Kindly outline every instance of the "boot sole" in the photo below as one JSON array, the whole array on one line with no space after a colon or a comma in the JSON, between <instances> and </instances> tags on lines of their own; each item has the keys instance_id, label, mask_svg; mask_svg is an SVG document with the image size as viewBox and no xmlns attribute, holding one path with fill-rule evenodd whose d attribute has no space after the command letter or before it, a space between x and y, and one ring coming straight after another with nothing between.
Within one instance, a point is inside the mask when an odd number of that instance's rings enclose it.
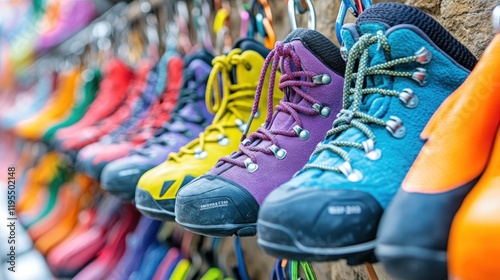
<instances>
[{"instance_id":1,"label":"boot sole","mask_svg":"<svg viewBox=\"0 0 500 280\"><path fill-rule=\"evenodd\" d=\"M188 230L194 233L203 235L207 236L220 237L230 237L234 235L240 237L248 237L256 235L257 231L256 223L238 224L234 224L214 225L204 226L182 223L176 220L177 223Z\"/></svg>"},{"instance_id":2,"label":"boot sole","mask_svg":"<svg viewBox=\"0 0 500 280\"><path fill-rule=\"evenodd\" d=\"M173 211L165 210L163 206L157 201L146 191L140 189L136 189L135 203L135 207L144 215L150 218L163 221L175 221L175 212ZM175 200L168 200L164 203L170 205L174 210Z\"/></svg>"},{"instance_id":3,"label":"boot sole","mask_svg":"<svg viewBox=\"0 0 500 280\"><path fill-rule=\"evenodd\" d=\"M347 265L358 265L368 262L372 263L377 261L374 253L374 249L376 245L376 240L354 245L334 248L316 247L307 246L298 241L294 232L284 227L271 223L265 221L259 220L259 234L258 243L266 253L279 258L283 258L295 260L302 260L312 262L320 262L337 261L341 259L347 260ZM281 244L264 240L262 237L264 235L272 240L281 240Z\"/></svg>"}]
</instances>

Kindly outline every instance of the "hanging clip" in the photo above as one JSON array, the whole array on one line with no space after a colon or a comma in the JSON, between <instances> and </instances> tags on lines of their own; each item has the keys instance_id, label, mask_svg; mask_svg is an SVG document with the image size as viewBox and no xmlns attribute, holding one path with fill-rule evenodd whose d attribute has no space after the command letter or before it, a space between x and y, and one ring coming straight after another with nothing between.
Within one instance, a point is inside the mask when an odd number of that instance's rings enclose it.
<instances>
[{"instance_id":1,"label":"hanging clip","mask_svg":"<svg viewBox=\"0 0 500 280\"><path fill-rule=\"evenodd\" d=\"M251 27L249 31L250 38L254 33L252 29L255 28L258 34L263 38L265 47L269 49L273 49L276 41L276 36L273 25L273 17L272 13L271 8L267 0L254 0L252 3L250 15Z\"/></svg>"},{"instance_id":2,"label":"hanging clip","mask_svg":"<svg viewBox=\"0 0 500 280\"><path fill-rule=\"evenodd\" d=\"M493 25L494 27L497 32L500 32L500 4L498 7L497 5L493 11L493 17L492 15Z\"/></svg>"},{"instance_id":3,"label":"hanging clip","mask_svg":"<svg viewBox=\"0 0 500 280\"><path fill-rule=\"evenodd\" d=\"M219 9L218 9L214 19L213 30L216 35L216 44L215 48L218 54L222 54L229 51L232 45L232 38L230 32L231 23L230 12L230 8L228 3L225 2L220 4L223 6Z\"/></svg>"},{"instance_id":4,"label":"hanging clip","mask_svg":"<svg viewBox=\"0 0 500 280\"><path fill-rule=\"evenodd\" d=\"M316 30L316 15L314 7L311 0L288 0L288 13L292 30L298 29L297 21L297 17L296 19L297 14L301 14L308 13L308 29Z\"/></svg>"},{"instance_id":5,"label":"hanging clip","mask_svg":"<svg viewBox=\"0 0 500 280\"><path fill-rule=\"evenodd\" d=\"M341 30L345 20L348 11L355 17L357 17L367 8L372 5L372 0L356 0L356 3L353 3L353 0L341 0L338 14L337 15L335 26L336 34L338 42L342 45Z\"/></svg>"}]
</instances>

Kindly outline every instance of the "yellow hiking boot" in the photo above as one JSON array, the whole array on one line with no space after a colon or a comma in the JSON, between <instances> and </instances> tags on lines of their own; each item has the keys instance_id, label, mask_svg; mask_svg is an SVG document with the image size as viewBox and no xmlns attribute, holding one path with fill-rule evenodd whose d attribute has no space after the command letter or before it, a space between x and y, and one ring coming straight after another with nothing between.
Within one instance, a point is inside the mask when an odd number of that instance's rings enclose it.
<instances>
[{"instance_id":1,"label":"yellow hiking boot","mask_svg":"<svg viewBox=\"0 0 500 280\"><path fill-rule=\"evenodd\" d=\"M269 51L260 44L251 39L245 39L237 43L234 49L227 54L217 57L213 61L213 67L207 84L206 97L208 110L216 114L214 120L199 137L180 149L179 153L172 153L165 162L150 170L141 177L136 188L135 200L136 206L140 212L149 217L157 219L173 221L175 217L174 211L176 195L179 189L195 178L202 175L208 171L216 164L220 157L228 155L237 150L246 127L246 122L249 118L254 100L255 93L265 58ZM251 124L249 131L254 132L264 121L267 110L267 96L269 81L269 74L266 74L266 80L262 91L263 95L258 105L259 109ZM274 104L278 103L284 95L278 87L278 83L274 83ZM277 74L276 81L280 80ZM221 84L222 89L218 90Z\"/></svg>"}]
</instances>

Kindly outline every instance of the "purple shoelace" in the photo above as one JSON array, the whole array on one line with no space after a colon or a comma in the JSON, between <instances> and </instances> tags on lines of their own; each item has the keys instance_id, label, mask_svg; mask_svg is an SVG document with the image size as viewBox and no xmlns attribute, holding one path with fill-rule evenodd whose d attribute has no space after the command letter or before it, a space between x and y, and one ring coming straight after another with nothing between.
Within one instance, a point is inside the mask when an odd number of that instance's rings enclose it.
<instances>
[{"instance_id":1,"label":"purple shoelace","mask_svg":"<svg viewBox=\"0 0 500 280\"><path fill-rule=\"evenodd\" d=\"M306 71L302 70L299 56L295 52L290 44L285 44L281 42L277 42L274 48L267 57L264 63L256 93L251 115L251 121L257 112L263 86L269 65L273 61L271 69L268 96L267 113L265 125L252 134L244 141L239 146L240 154L232 155L237 157L242 154L251 159L253 163L258 163L254 153L261 152L268 155L274 154L269 148L273 145L280 147L279 143L275 136L279 135L291 137L298 137L298 134L294 130L270 129L269 125L272 119L273 113L273 100L275 79L280 60L283 59L282 75L279 82L279 89L283 90L287 88L300 96L310 104L321 103L302 90L302 87L314 87L319 86L310 80L318 74L311 71ZM303 106L293 102L287 101L284 97L276 107L276 111L285 112L292 116L296 125L303 127L299 114L314 115L320 114L310 106ZM225 162L245 168L245 164L243 159L234 159L231 155L220 159L219 163ZM251 146L257 140L266 140L272 143L267 147L262 147L258 145ZM250 121L246 126L250 128ZM244 134L242 140L247 136ZM288 91L284 91L286 95Z\"/></svg>"}]
</instances>

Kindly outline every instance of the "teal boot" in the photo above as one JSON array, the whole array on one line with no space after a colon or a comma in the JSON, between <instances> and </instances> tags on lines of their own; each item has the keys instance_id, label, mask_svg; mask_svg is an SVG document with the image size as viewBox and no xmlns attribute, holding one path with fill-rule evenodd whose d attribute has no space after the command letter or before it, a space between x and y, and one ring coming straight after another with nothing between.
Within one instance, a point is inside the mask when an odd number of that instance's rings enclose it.
<instances>
[{"instance_id":1,"label":"teal boot","mask_svg":"<svg viewBox=\"0 0 500 280\"><path fill-rule=\"evenodd\" d=\"M419 135L433 114L441 104L465 79L476 63L476 58L432 18L415 8L401 4L391 3L381 3L368 8L359 17L357 23L343 26L342 37L346 45L348 60L345 75L343 109L334 122L324 141L318 145L305 166L289 181L270 194L261 207L258 224L259 243L267 253L279 258L319 261L346 259L350 265L374 260L373 250L375 246L377 228L383 212L395 194L425 142Z\"/></svg>"}]
</instances>

